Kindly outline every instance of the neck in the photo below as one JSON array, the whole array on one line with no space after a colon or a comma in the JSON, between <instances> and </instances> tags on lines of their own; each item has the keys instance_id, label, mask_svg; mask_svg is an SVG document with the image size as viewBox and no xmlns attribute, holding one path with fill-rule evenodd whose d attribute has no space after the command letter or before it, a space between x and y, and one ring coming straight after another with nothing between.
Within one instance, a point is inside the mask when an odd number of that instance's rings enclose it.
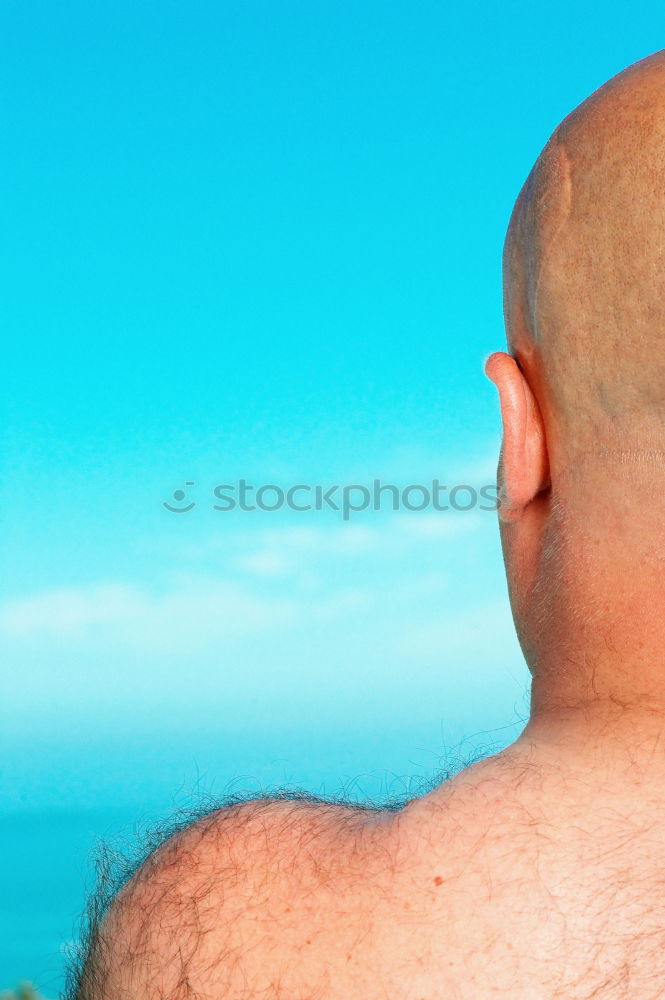
<instances>
[{"instance_id":1,"label":"neck","mask_svg":"<svg viewBox=\"0 0 665 1000\"><path fill-rule=\"evenodd\" d=\"M631 765L645 760L654 761L657 756L659 769L662 776L665 757L665 704L645 700L625 705L614 700L597 698L568 707L548 708L532 711L529 721L518 740L517 745L532 745L551 752L569 753L585 767L590 756L601 758L607 763L623 760Z\"/></svg>"},{"instance_id":2,"label":"neck","mask_svg":"<svg viewBox=\"0 0 665 1000\"><path fill-rule=\"evenodd\" d=\"M542 617L541 637L533 665L531 719L523 735L527 740L540 739L557 746L565 739L577 746L632 751L665 742L665 505L665 470L651 462L623 460L620 468L588 462L558 480L555 509L549 528L555 544L544 544L540 577Z\"/></svg>"}]
</instances>

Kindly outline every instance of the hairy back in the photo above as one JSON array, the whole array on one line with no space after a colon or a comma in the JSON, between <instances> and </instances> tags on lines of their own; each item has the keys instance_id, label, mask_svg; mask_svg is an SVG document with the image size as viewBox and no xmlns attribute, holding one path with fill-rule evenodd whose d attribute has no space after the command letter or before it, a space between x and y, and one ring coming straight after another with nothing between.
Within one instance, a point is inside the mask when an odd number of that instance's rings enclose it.
<instances>
[{"instance_id":1,"label":"hairy back","mask_svg":"<svg viewBox=\"0 0 665 1000\"><path fill-rule=\"evenodd\" d=\"M665 984L665 845L661 834L665 796L634 788L631 792L570 782L570 776L521 761L492 758L468 769L441 789L394 814L266 800L215 814L170 841L148 862L115 902L98 938L80 1000L244 1000L250 998L309 1000L483 1000L492 996L515 1000L658 1000Z\"/></svg>"}]
</instances>

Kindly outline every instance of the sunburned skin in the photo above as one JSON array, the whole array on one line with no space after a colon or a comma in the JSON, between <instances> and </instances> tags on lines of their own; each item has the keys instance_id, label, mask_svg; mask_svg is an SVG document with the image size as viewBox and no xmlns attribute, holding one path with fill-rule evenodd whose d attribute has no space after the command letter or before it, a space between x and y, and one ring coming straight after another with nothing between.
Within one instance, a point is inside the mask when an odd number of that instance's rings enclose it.
<instances>
[{"instance_id":1,"label":"sunburned skin","mask_svg":"<svg viewBox=\"0 0 665 1000\"><path fill-rule=\"evenodd\" d=\"M80 1000L623 1000L664 1000L665 986L665 53L657 53L615 77L564 120L545 147L518 198L508 231L504 255L505 315L509 352L492 354L485 371L498 388L504 433L499 468L501 538L515 626L533 680L530 721L517 742L393 812L267 798L217 811L165 841L117 896L98 926L73 996Z\"/></svg>"}]
</instances>

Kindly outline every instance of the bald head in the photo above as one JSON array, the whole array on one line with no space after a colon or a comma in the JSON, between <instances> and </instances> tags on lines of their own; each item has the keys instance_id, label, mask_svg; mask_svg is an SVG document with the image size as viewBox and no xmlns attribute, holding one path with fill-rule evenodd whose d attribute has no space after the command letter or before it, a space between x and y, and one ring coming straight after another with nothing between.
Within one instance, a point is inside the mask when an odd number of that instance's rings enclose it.
<instances>
[{"instance_id":1,"label":"bald head","mask_svg":"<svg viewBox=\"0 0 665 1000\"><path fill-rule=\"evenodd\" d=\"M553 471L587 454L665 451L665 50L635 64L605 84L566 118L554 132L534 166L518 198L508 230L504 255L504 287L506 322L510 348L531 385L541 409Z\"/></svg>"}]
</instances>

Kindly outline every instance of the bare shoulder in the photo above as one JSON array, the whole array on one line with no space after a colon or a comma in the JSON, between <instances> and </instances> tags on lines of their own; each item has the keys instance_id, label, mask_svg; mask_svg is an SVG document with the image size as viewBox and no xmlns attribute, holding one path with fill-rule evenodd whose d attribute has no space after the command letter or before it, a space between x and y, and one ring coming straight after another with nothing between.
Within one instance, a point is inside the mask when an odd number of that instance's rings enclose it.
<instances>
[{"instance_id":1,"label":"bare shoulder","mask_svg":"<svg viewBox=\"0 0 665 1000\"><path fill-rule=\"evenodd\" d=\"M575 789L515 754L474 764L430 794L393 813L311 801L269 798L238 804L213 812L174 835L152 854L118 896L99 929L78 1000L302 1000L473 999L492 996L523 1000L597 996L609 1000L656 1000L665 971L663 955L665 845L651 815L645 815L649 838L635 842L636 810L627 808L622 821L615 789ZM622 989L629 975L631 992Z\"/></svg>"},{"instance_id":2,"label":"bare shoulder","mask_svg":"<svg viewBox=\"0 0 665 1000\"><path fill-rule=\"evenodd\" d=\"M242 802L211 812L167 839L144 863L118 894L96 930L76 1000L196 1000L293 997L372 997L392 994L406 964L433 961L413 945L428 938L423 921L431 913L439 925L441 892L453 889L464 857L465 823L459 819L460 802L468 798L458 780L451 782L444 809L437 812L436 833L417 802L401 811L389 812L301 798L271 797ZM448 858L442 867L434 858L443 854ZM379 983L385 977L387 993Z\"/></svg>"},{"instance_id":3,"label":"bare shoulder","mask_svg":"<svg viewBox=\"0 0 665 1000\"><path fill-rule=\"evenodd\" d=\"M371 811L303 797L278 796L252 799L211 811L170 838L149 858L139 874L139 882L152 881L155 877L169 879L177 871L176 882L186 873L223 872L230 876L247 877L269 875L274 863L283 857L285 850L295 850L303 862L308 856L307 847L320 842L328 835L343 833L350 835L363 826Z\"/></svg>"},{"instance_id":4,"label":"bare shoulder","mask_svg":"<svg viewBox=\"0 0 665 1000\"><path fill-rule=\"evenodd\" d=\"M164 1000L168 998L278 996L277 986L306 965L307 954L344 947L341 925L352 935L365 898L387 815L377 811L304 799L266 798L233 805L206 815L168 839L145 862L118 895L98 928L83 975L79 1000Z\"/></svg>"}]
</instances>

